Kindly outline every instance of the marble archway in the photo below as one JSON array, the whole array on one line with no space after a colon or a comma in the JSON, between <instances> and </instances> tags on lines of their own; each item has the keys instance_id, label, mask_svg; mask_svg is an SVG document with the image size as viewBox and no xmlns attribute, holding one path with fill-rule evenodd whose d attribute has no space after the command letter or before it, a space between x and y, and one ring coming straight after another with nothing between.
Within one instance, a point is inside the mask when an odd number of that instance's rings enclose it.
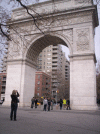
<instances>
[{"instance_id":1,"label":"marble archway","mask_svg":"<svg viewBox=\"0 0 100 134\"><path fill-rule=\"evenodd\" d=\"M7 63L7 83L6 88L7 86L5 97L5 101L4 105L10 105L10 94L13 89L17 89L20 94L20 106L30 106L30 98L33 96L34 92L35 73L36 69L36 58L41 50L46 47L52 44L54 45L61 44L69 47L70 53L70 95L71 107L72 109L89 110L93 110L97 109L96 100L96 80L95 65L96 59L95 61L94 42L94 28L98 25L98 21L96 8L91 1L87 0L82 2L74 0L68 1L55 1L55 6L56 10L54 13L54 8L52 8L52 1L31 5L30 8L34 7L41 16L44 15L44 19L37 19L38 26L43 32L36 28L31 17L27 15L26 11L22 8L13 10L12 19L8 23L10 27L10 36L14 39L9 42L8 56ZM18 30L15 33L15 27ZM20 34L19 36L18 31ZM41 6L41 8L38 7Z\"/></svg>"}]
</instances>

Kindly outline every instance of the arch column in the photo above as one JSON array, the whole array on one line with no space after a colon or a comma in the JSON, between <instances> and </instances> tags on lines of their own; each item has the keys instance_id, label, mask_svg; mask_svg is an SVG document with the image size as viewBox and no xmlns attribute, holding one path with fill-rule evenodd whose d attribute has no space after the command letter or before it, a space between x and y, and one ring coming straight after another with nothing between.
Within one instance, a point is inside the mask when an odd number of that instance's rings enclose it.
<instances>
[{"instance_id":1,"label":"arch column","mask_svg":"<svg viewBox=\"0 0 100 134\"><path fill-rule=\"evenodd\" d=\"M35 83L35 79L36 65L31 62L32 61L26 60L28 61L20 59L18 60L8 61L7 70L7 75L6 90L7 88L5 95L5 101L3 105L7 105L7 106L11 105L11 98L10 96L13 90L18 90L18 91L20 95L19 99L20 101L19 106L30 106L31 100L31 99L34 95L35 84L33 83Z\"/></svg>"},{"instance_id":2,"label":"arch column","mask_svg":"<svg viewBox=\"0 0 100 134\"><path fill-rule=\"evenodd\" d=\"M95 56L92 52L91 54L72 55L68 57L70 57L70 97L71 109L88 110L94 110L98 109L96 102L96 81L95 60Z\"/></svg>"}]
</instances>

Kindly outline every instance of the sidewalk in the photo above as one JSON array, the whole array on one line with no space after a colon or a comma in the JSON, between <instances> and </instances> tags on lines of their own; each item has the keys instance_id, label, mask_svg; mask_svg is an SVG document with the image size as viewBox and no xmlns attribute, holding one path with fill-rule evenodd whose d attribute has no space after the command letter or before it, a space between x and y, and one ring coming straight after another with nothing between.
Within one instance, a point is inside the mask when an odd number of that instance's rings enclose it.
<instances>
[{"instance_id":1,"label":"sidewalk","mask_svg":"<svg viewBox=\"0 0 100 134\"><path fill-rule=\"evenodd\" d=\"M43 111L43 107L35 109L36 108L31 109L30 107L20 108L19 106L17 113L17 121L10 121L10 107L5 107L0 105L0 134L100 134L100 110L94 111L88 111L70 110L57 110L55 106L54 105L54 110L52 110L49 112Z\"/></svg>"}]
</instances>

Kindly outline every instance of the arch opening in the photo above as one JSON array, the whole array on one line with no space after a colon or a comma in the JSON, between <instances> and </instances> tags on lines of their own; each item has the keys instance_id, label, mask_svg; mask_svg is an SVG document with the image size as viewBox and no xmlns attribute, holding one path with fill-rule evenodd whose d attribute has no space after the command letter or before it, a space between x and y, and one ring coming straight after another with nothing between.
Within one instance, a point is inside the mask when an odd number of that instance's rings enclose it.
<instances>
[{"instance_id":1,"label":"arch opening","mask_svg":"<svg viewBox=\"0 0 100 134\"><path fill-rule=\"evenodd\" d=\"M48 35L43 36L36 39L31 42L29 46L28 51L26 53L26 58L32 61L36 62L38 56L41 51L45 48L51 45L57 46L59 44L63 45L69 48L70 54L71 52L71 47L69 42L67 41L69 40L67 40L63 37L59 35L52 35L48 34Z\"/></svg>"},{"instance_id":2,"label":"arch opening","mask_svg":"<svg viewBox=\"0 0 100 134\"><path fill-rule=\"evenodd\" d=\"M69 63L68 58L67 59L63 49L64 51L66 46L69 50L70 53L70 49L68 48L68 44L62 39L59 37L51 35L48 35L41 37L33 42L32 43L29 48L26 55L26 58L36 63L37 69L36 67L36 71L40 71L46 73L51 76L51 81L52 79L51 86L51 97L55 98L55 100L57 96L58 97L58 101L60 98L64 98L68 99L69 97L69 81L68 76L70 79L70 69L68 73ZM45 58L42 62L42 63L39 62L39 64L43 64L42 65L42 68L39 68L38 63L37 58L39 57L39 53L41 56L41 52L45 51L46 49L46 54L49 56ZM39 91L40 87L39 86L37 87L35 87L35 89L37 88L38 91L35 91L34 95L39 96L46 96L43 94L40 95ZM52 61L50 61L50 53L53 53L51 54L52 56ZM56 93L59 89L59 94L57 95ZM49 51L48 52L48 48L53 48ZM44 55L46 56L43 52L42 59ZM59 52L55 51L57 50L58 47ZM57 58L58 55L59 59L55 59ZM49 60L48 62L46 59L46 58ZM59 61L62 59L62 62ZM68 55L66 56L68 57ZM64 46L61 46L62 45ZM51 51L52 49L52 52ZM50 69L51 68L53 69Z\"/></svg>"}]
</instances>

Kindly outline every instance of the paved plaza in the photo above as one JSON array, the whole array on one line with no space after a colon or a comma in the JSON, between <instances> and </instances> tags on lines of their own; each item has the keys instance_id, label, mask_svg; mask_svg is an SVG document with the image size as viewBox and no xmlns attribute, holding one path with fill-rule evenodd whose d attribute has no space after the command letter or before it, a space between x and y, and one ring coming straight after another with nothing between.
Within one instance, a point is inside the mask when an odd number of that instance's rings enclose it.
<instances>
[{"instance_id":1,"label":"paved plaza","mask_svg":"<svg viewBox=\"0 0 100 134\"><path fill-rule=\"evenodd\" d=\"M1 105L0 106L0 134L100 134L100 110L96 111L86 111L68 110L61 110L54 108L55 109L49 112L43 111L42 106L40 109L39 107L36 109L31 109L30 107L24 108L18 108L17 115L17 121L10 121L10 117L9 119L10 113L10 107L5 107Z\"/></svg>"}]
</instances>

